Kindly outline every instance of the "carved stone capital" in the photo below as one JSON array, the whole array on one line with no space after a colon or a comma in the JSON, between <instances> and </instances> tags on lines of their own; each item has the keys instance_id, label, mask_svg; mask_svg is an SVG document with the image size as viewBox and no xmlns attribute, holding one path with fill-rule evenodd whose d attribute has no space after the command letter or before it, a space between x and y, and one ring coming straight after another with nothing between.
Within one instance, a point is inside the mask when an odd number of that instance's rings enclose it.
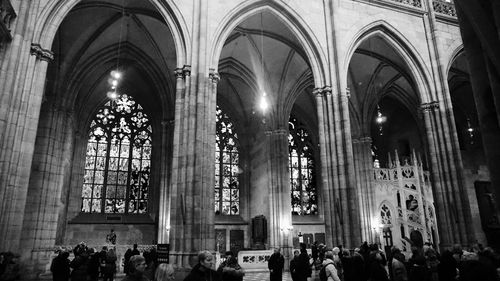
<instances>
[{"instance_id":1,"label":"carved stone capital","mask_svg":"<svg viewBox=\"0 0 500 281\"><path fill-rule=\"evenodd\" d=\"M332 87L330 86L324 86L322 90L324 94L328 96L328 95L332 95Z\"/></svg>"},{"instance_id":2,"label":"carved stone capital","mask_svg":"<svg viewBox=\"0 0 500 281\"><path fill-rule=\"evenodd\" d=\"M321 88L320 87L314 88L312 93L317 97L321 97L326 95L330 95L332 93L332 89L331 86L325 86Z\"/></svg>"},{"instance_id":3,"label":"carved stone capital","mask_svg":"<svg viewBox=\"0 0 500 281\"><path fill-rule=\"evenodd\" d=\"M184 79L184 75L183 70L182 68L176 68L174 71L174 72L176 79Z\"/></svg>"},{"instance_id":4,"label":"carved stone capital","mask_svg":"<svg viewBox=\"0 0 500 281\"><path fill-rule=\"evenodd\" d=\"M439 108L439 102L437 101L431 101L433 102L425 103L421 104L421 110L424 112L428 112Z\"/></svg>"},{"instance_id":5,"label":"carved stone capital","mask_svg":"<svg viewBox=\"0 0 500 281\"><path fill-rule=\"evenodd\" d=\"M318 98L324 97L323 96L323 92L321 88L314 88L312 92L312 94L316 96Z\"/></svg>"},{"instance_id":6,"label":"carved stone capital","mask_svg":"<svg viewBox=\"0 0 500 281\"><path fill-rule=\"evenodd\" d=\"M191 66L189 65L185 65L182 70L184 75L184 77L190 76L191 74Z\"/></svg>"},{"instance_id":7,"label":"carved stone capital","mask_svg":"<svg viewBox=\"0 0 500 281\"><path fill-rule=\"evenodd\" d=\"M43 49L40 44L34 43L32 43L31 46L30 50L30 54L36 56L38 59L43 60L49 62L53 60L54 58L54 53L51 51L47 49Z\"/></svg>"},{"instance_id":8,"label":"carved stone capital","mask_svg":"<svg viewBox=\"0 0 500 281\"><path fill-rule=\"evenodd\" d=\"M210 79L212 83L217 84L220 80L220 76L217 72L216 73L214 69L210 69L209 75L209 79Z\"/></svg>"}]
</instances>

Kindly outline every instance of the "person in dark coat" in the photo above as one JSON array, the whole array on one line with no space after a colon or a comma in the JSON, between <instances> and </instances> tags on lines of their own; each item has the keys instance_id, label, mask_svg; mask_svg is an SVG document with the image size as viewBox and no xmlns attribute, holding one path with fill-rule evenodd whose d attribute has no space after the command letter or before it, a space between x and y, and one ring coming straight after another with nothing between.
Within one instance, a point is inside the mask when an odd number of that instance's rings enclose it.
<instances>
[{"instance_id":1,"label":"person in dark coat","mask_svg":"<svg viewBox=\"0 0 500 281\"><path fill-rule=\"evenodd\" d=\"M132 256L135 255L140 255L140 253L138 249L138 245L137 244L133 244Z\"/></svg>"},{"instance_id":2,"label":"person in dark coat","mask_svg":"<svg viewBox=\"0 0 500 281\"><path fill-rule=\"evenodd\" d=\"M114 276L116 272L116 265L117 257L113 249L111 249L106 253L105 265L103 273L103 280L106 281L112 281L114 280Z\"/></svg>"},{"instance_id":3,"label":"person in dark coat","mask_svg":"<svg viewBox=\"0 0 500 281\"><path fill-rule=\"evenodd\" d=\"M408 262L408 280L411 281L428 281L429 279L429 269L428 271L426 260L424 255L423 254L421 249L414 247L413 247L412 251L412 255Z\"/></svg>"},{"instance_id":4,"label":"person in dark coat","mask_svg":"<svg viewBox=\"0 0 500 281\"><path fill-rule=\"evenodd\" d=\"M144 257L140 255L133 255L130 259L129 264L127 267L129 270L126 275L124 279L121 280L123 281L149 281L149 280L144 274L146 267L146 261Z\"/></svg>"},{"instance_id":5,"label":"person in dark coat","mask_svg":"<svg viewBox=\"0 0 500 281\"><path fill-rule=\"evenodd\" d=\"M290 268L291 276L293 281L307 281L307 278L309 275L310 268L307 260L304 260L304 257L300 254L299 250L295 250L294 253L294 257L290 262Z\"/></svg>"},{"instance_id":6,"label":"person in dark coat","mask_svg":"<svg viewBox=\"0 0 500 281\"><path fill-rule=\"evenodd\" d=\"M89 249L88 253L89 253L88 273L90 281L97 281L99 276L99 266L100 268L99 254L93 249Z\"/></svg>"},{"instance_id":7,"label":"person in dark coat","mask_svg":"<svg viewBox=\"0 0 500 281\"><path fill-rule=\"evenodd\" d=\"M237 260L232 251L228 251L227 253L226 251L226 261L222 262L217 271L218 273L221 277L223 281L243 281L244 271L238 263Z\"/></svg>"},{"instance_id":8,"label":"person in dark coat","mask_svg":"<svg viewBox=\"0 0 500 281\"><path fill-rule=\"evenodd\" d=\"M371 253L370 254L370 258L369 276L371 281L389 281L388 275L387 272L384 267L383 263L384 261L381 254L378 252L373 252Z\"/></svg>"},{"instance_id":9,"label":"person in dark coat","mask_svg":"<svg viewBox=\"0 0 500 281\"><path fill-rule=\"evenodd\" d=\"M316 241L312 244L311 248L311 252L313 261L313 265L314 263L315 265L318 258L318 242Z\"/></svg>"},{"instance_id":10,"label":"person in dark coat","mask_svg":"<svg viewBox=\"0 0 500 281\"><path fill-rule=\"evenodd\" d=\"M198 254L198 264L194 266L192 270L184 280L185 281L223 281L219 275L216 271L212 269L214 261L213 255L208 251L203 251Z\"/></svg>"},{"instance_id":11,"label":"person in dark coat","mask_svg":"<svg viewBox=\"0 0 500 281\"><path fill-rule=\"evenodd\" d=\"M71 261L70 266L73 269L70 275L71 275L71 281L87 281L88 277L88 264L89 260L88 255L85 249L80 247L80 248L74 250L75 258Z\"/></svg>"},{"instance_id":12,"label":"person in dark coat","mask_svg":"<svg viewBox=\"0 0 500 281\"><path fill-rule=\"evenodd\" d=\"M70 276L70 262L68 258L69 256L69 252L63 251L61 252L60 252L58 256L53 259L50 269L53 275L53 281L65 281L69 280Z\"/></svg>"},{"instance_id":13,"label":"person in dark coat","mask_svg":"<svg viewBox=\"0 0 500 281\"><path fill-rule=\"evenodd\" d=\"M280 248L278 247L274 249L274 252L270 257L268 261L268 267L270 271L270 281L282 281L282 274L284 266L284 258L282 254L280 252Z\"/></svg>"},{"instance_id":14,"label":"person in dark coat","mask_svg":"<svg viewBox=\"0 0 500 281\"><path fill-rule=\"evenodd\" d=\"M124 271L127 275L130 270L129 269L129 265L130 259L133 255L132 253L132 249L128 248L124 255Z\"/></svg>"},{"instance_id":15,"label":"person in dark coat","mask_svg":"<svg viewBox=\"0 0 500 281\"><path fill-rule=\"evenodd\" d=\"M453 253L449 250L445 250L442 254L440 258L440 262L438 265L438 276L440 281L452 281L456 280L457 274L458 264L456 260L453 256Z\"/></svg>"}]
</instances>

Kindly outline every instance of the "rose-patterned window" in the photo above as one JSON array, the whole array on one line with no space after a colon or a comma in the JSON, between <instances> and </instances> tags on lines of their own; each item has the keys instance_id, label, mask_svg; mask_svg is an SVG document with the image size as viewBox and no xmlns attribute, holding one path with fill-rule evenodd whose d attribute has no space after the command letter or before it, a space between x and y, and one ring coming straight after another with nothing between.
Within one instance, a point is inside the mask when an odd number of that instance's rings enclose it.
<instances>
[{"instance_id":1,"label":"rose-patterned window","mask_svg":"<svg viewBox=\"0 0 500 281\"><path fill-rule=\"evenodd\" d=\"M317 195L315 173L314 152L314 148L311 137L305 127L295 118L291 116L289 120L289 135L288 139L289 145L289 166L291 186L291 207L293 215L318 215Z\"/></svg>"},{"instance_id":2,"label":"rose-patterned window","mask_svg":"<svg viewBox=\"0 0 500 281\"><path fill-rule=\"evenodd\" d=\"M143 108L133 99L125 94L115 100L107 102L97 113L91 123L88 138L83 185L82 190L82 201L81 212L88 213L105 213L142 214L148 211L148 197L150 185L151 145L152 128L148 116L143 112Z\"/></svg>"},{"instance_id":3,"label":"rose-patterned window","mask_svg":"<svg viewBox=\"0 0 500 281\"><path fill-rule=\"evenodd\" d=\"M216 113L216 141L215 164L215 213L218 215L240 215L239 175L239 161L238 138L232 122L228 116L217 106Z\"/></svg>"}]
</instances>

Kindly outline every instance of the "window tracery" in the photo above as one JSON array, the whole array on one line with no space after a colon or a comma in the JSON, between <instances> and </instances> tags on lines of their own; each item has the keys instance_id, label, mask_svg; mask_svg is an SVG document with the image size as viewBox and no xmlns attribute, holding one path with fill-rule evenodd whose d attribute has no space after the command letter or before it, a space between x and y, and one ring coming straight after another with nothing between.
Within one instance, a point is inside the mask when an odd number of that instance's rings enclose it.
<instances>
[{"instance_id":1,"label":"window tracery","mask_svg":"<svg viewBox=\"0 0 500 281\"><path fill-rule=\"evenodd\" d=\"M381 223L384 225L388 225L392 224L392 219L391 212L388 206L384 204L381 208L380 211Z\"/></svg>"},{"instance_id":2,"label":"window tracery","mask_svg":"<svg viewBox=\"0 0 500 281\"><path fill-rule=\"evenodd\" d=\"M215 213L218 215L240 215L240 204L239 175L240 171L239 166L239 160L238 137L234 129L234 125L228 116L217 106L216 113L216 140L215 163Z\"/></svg>"},{"instance_id":3,"label":"window tracery","mask_svg":"<svg viewBox=\"0 0 500 281\"><path fill-rule=\"evenodd\" d=\"M317 195L315 174L314 151L311 136L305 128L296 118L291 116L289 120L289 135L288 139L289 145L289 169L290 173L292 213L294 215L318 215Z\"/></svg>"},{"instance_id":4,"label":"window tracery","mask_svg":"<svg viewBox=\"0 0 500 281\"><path fill-rule=\"evenodd\" d=\"M149 117L143 112L143 108L129 96L123 95L115 100L107 102L97 113L91 124L87 146L84 177L82 192L82 201L81 212L88 213L135 213L142 214L148 211L148 198L150 183L150 172L152 144L151 143L152 129Z\"/></svg>"}]
</instances>

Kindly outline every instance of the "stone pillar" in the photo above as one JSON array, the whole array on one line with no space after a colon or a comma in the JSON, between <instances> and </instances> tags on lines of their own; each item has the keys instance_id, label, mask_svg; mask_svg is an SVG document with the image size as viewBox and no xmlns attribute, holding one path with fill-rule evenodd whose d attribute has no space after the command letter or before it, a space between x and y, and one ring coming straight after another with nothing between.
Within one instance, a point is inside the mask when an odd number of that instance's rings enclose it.
<instances>
[{"instance_id":1,"label":"stone pillar","mask_svg":"<svg viewBox=\"0 0 500 281\"><path fill-rule=\"evenodd\" d=\"M39 44L32 44L23 38L17 33L7 52L9 59L4 60L0 77L0 84L2 88L0 99L0 132L0 184L0 199L0 248L17 252L20 248L19 244L21 235L25 207L34 149L46 73L48 62L53 59L53 53L49 50L43 49Z\"/></svg>"},{"instance_id":2,"label":"stone pillar","mask_svg":"<svg viewBox=\"0 0 500 281\"><path fill-rule=\"evenodd\" d=\"M291 258L293 258L291 251L292 247L292 227L291 204L291 193L289 171L288 130L286 129L278 129L265 132L268 152L267 168L268 172L270 217L269 215L269 243L271 248L276 247L280 247L285 258L285 270Z\"/></svg>"},{"instance_id":3,"label":"stone pillar","mask_svg":"<svg viewBox=\"0 0 500 281\"><path fill-rule=\"evenodd\" d=\"M372 141L371 137L361 137L352 141L353 145L353 149L355 166L355 172L357 188L356 196L359 198L358 205L360 212L360 222L362 234L360 239L363 241L374 241L372 227L372 219L375 214L375 210L373 206L373 200L375 193L372 183L373 177L373 162L371 152L371 145Z\"/></svg>"},{"instance_id":4,"label":"stone pillar","mask_svg":"<svg viewBox=\"0 0 500 281\"><path fill-rule=\"evenodd\" d=\"M64 211L66 199L63 191L67 186L68 171L71 165L66 155L72 155L73 147L73 136L74 126L73 112L59 105L57 101L50 100L46 102L42 108L35 146L31 176L29 181L20 246L23 257L31 256L30 268L29 272L35 275L45 271L45 265L50 262L50 257L47 253L51 253L56 243L60 214Z\"/></svg>"},{"instance_id":5,"label":"stone pillar","mask_svg":"<svg viewBox=\"0 0 500 281\"><path fill-rule=\"evenodd\" d=\"M178 70L174 137L173 144L172 177L169 189L170 195L170 220L166 225L170 225L169 240L171 246L170 258L172 263L181 268L188 268L196 263L195 256L199 250L215 250L214 227L214 176L215 132L216 85L219 77L215 72L208 77L201 73L192 76L190 67L186 66L182 71L183 83Z\"/></svg>"},{"instance_id":6,"label":"stone pillar","mask_svg":"<svg viewBox=\"0 0 500 281\"><path fill-rule=\"evenodd\" d=\"M497 208L496 214L491 214L492 221L500 218L500 118L500 98L498 94L500 90L500 75L487 55L485 50L484 41L480 39L474 27L477 23L471 22L470 16L466 16L464 9L472 3L466 3L460 0L460 5L456 5L458 17L460 22L460 27L469 68L474 100L476 105L483 146L488 167L492 186Z\"/></svg>"},{"instance_id":7,"label":"stone pillar","mask_svg":"<svg viewBox=\"0 0 500 281\"><path fill-rule=\"evenodd\" d=\"M448 247L456 243L460 243L465 245L470 242L470 224L471 218L470 209L467 199L467 194L463 185L463 181L459 180L461 175L454 164L456 160L450 146L450 136L446 136L443 126L443 118L444 113L440 107L438 102L430 102L422 105L423 116L425 125L428 145L431 168L431 175L435 201L436 205L436 215L439 221L441 243L441 247Z\"/></svg>"},{"instance_id":8,"label":"stone pillar","mask_svg":"<svg viewBox=\"0 0 500 281\"><path fill-rule=\"evenodd\" d=\"M450 237L452 240L442 239L443 247L453 243L471 244L475 239L470 229L472 218L464 178L463 167L454 118L451 99L448 86L446 68L442 61L439 46L447 45L436 33L437 26L436 17L433 8L432 0L428 0L423 2L428 12L424 17L424 26L426 33L428 48L434 83L430 87L428 104L423 104L425 127L429 138L429 130L433 130L432 134L435 138L428 140L429 152L436 162L430 162L438 165L430 165L435 177L439 172L440 183L436 184L436 177L433 182L436 193L446 193L441 195L450 197L443 201L444 205L437 206L442 209L451 209L456 222L449 221L456 227ZM425 119L429 117L431 128ZM441 215L437 219L445 219Z\"/></svg>"},{"instance_id":9,"label":"stone pillar","mask_svg":"<svg viewBox=\"0 0 500 281\"><path fill-rule=\"evenodd\" d=\"M356 188L354 184L354 167L353 152L351 144L350 127L348 117L348 110L347 97L344 95L332 94L332 89L328 87L314 89L317 104L321 152L320 152L323 181L321 194L324 201L325 211L324 210L327 245L343 245L347 247L353 247L358 246L361 242L359 215L357 208L353 208L353 206L358 206L356 195Z\"/></svg>"},{"instance_id":10,"label":"stone pillar","mask_svg":"<svg viewBox=\"0 0 500 281\"><path fill-rule=\"evenodd\" d=\"M174 120L166 120L161 122L162 128L162 152L160 176L160 190L159 194L160 198L159 203L158 235L158 244L169 244L170 228L170 189L169 191L170 184L172 152L172 141L173 136L172 132L174 128ZM183 77L181 74L181 82L177 81L178 84L183 82Z\"/></svg>"}]
</instances>

